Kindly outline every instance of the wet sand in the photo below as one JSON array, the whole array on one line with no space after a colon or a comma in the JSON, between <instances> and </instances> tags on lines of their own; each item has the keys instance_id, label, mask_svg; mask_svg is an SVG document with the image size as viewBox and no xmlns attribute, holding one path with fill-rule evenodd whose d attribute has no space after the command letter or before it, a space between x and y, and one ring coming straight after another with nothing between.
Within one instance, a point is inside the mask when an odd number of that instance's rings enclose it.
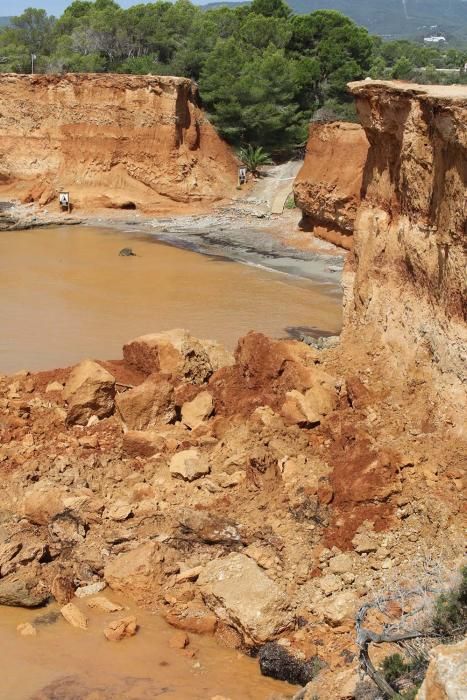
<instances>
[{"instance_id":1,"label":"wet sand","mask_svg":"<svg viewBox=\"0 0 467 700\"><path fill-rule=\"evenodd\" d=\"M293 258L283 249L258 252L253 244L248 250L233 236L226 256L226 234L220 234L216 245L199 230L193 232L198 243L203 242L203 256L191 251L200 249L193 241L188 251L185 239L176 241L177 246L164 244L153 234L87 226L62 227L2 232L0 236L0 372L7 373L25 368L35 370L70 365L85 357L120 358L122 344L137 335L180 327L188 328L195 336L219 340L233 350L239 337L254 329L275 337L285 337L297 327L330 333L338 333L341 325L341 296L338 277L335 282L316 281L316 261L298 254ZM132 247L137 257L120 257L117 252L124 247Z\"/></svg>"}]
</instances>

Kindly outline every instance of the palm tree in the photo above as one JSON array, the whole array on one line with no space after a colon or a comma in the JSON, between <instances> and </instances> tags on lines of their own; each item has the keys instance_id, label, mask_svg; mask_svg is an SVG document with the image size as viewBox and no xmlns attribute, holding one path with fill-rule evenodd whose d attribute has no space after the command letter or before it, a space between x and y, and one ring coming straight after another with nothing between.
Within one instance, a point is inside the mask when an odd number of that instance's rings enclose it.
<instances>
[{"instance_id":1,"label":"palm tree","mask_svg":"<svg viewBox=\"0 0 467 700\"><path fill-rule=\"evenodd\" d=\"M260 175L259 167L264 165L273 164L269 154L265 152L261 146L246 145L246 146L240 148L238 154L240 158L247 168L253 175L258 176Z\"/></svg>"}]
</instances>

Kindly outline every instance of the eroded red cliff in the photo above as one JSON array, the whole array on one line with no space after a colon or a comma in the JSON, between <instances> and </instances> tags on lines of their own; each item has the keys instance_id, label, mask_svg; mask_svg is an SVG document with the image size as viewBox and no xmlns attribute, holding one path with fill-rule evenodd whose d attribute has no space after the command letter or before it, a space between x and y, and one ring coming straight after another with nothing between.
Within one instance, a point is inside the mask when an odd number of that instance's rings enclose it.
<instances>
[{"instance_id":1,"label":"eroded red cliff","mask_svg":"<svg viewBox=\"0 0 467 700\"><path fill-rule=\"evenodd\" d=\"M363 200L356 215L353 253L346 274L346 317L344 341L351 336L377 352L378 347L387 352L388 378L393 369L432 385L435 402L441 401L446 411L449 405L460 407L465 404L465 395L467 331L465 323L466 295L465 277L466 261L465 237L466 233L467 137L467 87L418 86L411 84L363 81L351 85L361 122L370 144L363 180Z\"/></svg>"},{"instance_id":2,"label":"eroded red cliff","mask_svg":"<svg viewBox=\"0 0 467 700\"><path fill-rule=\"evenodd\" d=\"M351 248L355 217L360 200L363 172L368 151L368 142L364 131L360 125L341 122L311 124L310 128L305 160L294 184L294 193L296 202L303 212L301 227L319 237L347 249Z\"/></svg>"},{"instance_id":3,"label":"eroded red cliff","mask_svg":"<svg viewBox=\"0 0 467 700\"><path fill-rule=\"evenodd\" d=\"M3 74L0 79L0 190L4 198L13 196L45 203L54 198L59 190L69 190L73 203L86 207L107 206L161 210L173 208L176 203L211 202L229 195L236 185L236 162L229 148L218 136L200 109L195 88L189 79L169 77L88 74L36 75Z\"/></svg>"}]
</instances>

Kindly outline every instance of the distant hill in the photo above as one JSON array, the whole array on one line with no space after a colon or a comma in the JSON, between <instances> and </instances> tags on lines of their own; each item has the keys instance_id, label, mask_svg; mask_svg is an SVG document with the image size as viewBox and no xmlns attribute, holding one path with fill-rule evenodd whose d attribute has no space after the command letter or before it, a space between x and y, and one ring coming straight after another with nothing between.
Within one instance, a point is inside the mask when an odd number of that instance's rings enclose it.
<instances>
[{"instance_id":1,"label":"distant hill","mask_svg":"<svg viewBox=\"0 0 467 700\"><path fill-rule=\"evenodd\" d=\"M354 20L358 24L366 27L371 33L394 38L421 36L427 36L438 33L452 35L460 38L467 32L467 0L288 0L289 5L297 13L302 14L311 12L321 9L333 9L341 12ZM219 6L232 6L245 4L241 2L218 2L209 4L208 7Z\"/></svg>"},{"instance_id":2,"label":"distant hill","mask_svg":"<svg viewBox=\"0 0 467 700\"><path fill-rule=\"evenodd\" d=\"M0 27L3 26L5 26L9 24L11 19L10 17L0 17Z\"/></svg>"},{"instance_id":3,"label":"distant hill","mask_svg":"<svg viewBox=\"0 0 467 700\"><path fill-rule=\"evenodd\" d=\"M400 37L404 36L425 35L441 32L458 34L467 29L467 0L290 0L289 3L296 13L305 13L320 9L333 9L338 10L350 17L359 24L365 26L374 34L395 36Z\"/></svg>"}]
</instances>

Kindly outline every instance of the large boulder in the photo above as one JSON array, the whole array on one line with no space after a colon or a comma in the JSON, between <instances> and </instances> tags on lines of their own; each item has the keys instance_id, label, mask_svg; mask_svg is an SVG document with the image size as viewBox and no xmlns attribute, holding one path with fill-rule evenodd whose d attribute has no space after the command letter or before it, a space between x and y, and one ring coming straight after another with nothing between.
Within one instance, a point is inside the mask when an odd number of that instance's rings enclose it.
<instances>
[{"instance_id":1,"label":"large boulder","mask_svg":"<svg viewBox=\"0 0 467 700\"><path fill-rule=\"evenodd\" d=\"M63 396L68 405L67 424L73 424L86 425L91 416L95 415L99 418L103 418L112 414L114 409L115 387L115 378L108 371L92 360L84 360L73 369L67 381L63 391Z\"/></svg>"},{"instance_id":2,"label":"large boulder","mask_svg":"<svg viewBox=\"0 0 467 700\"><path fill-rule=\"evenodd\" d=\"M127 391L117 395L116 400L118 411L123 421L129 430L145 430L160 424L170 423L176 415L173 386L164 378L155 374L150 376L141 384Z\"/></svg>"},{"instance_id":3,"label":"large boulder","mask_svg":"<svg viewBox=\"0 0 467 700\"><path fill-rule=\"evenodd\" d=\"M301 342L290 340L273 340L260 333L251 332L239 340L235 355L236 364L232 367L225 367L214 374L209 383L209 390L213 396L216 412L220 415L249 415L257 408L267 406L278 412L283 404L287 392L295 390L302 393L312 390L320 405L324 405L323 393L335 395L336 380L326 375L317 364L319 360L319 351Z\"/></svg>"},{"instance_id":4,"label":"large boulder","mask_svg":"<svg viewBox=\"0 0 467 700\"><path fill-rule=\"evenodd\" d=\"M292 616L289 610L285 593L275 582L271 580L253 560L243 554L233 553L224 558L213 560L205 566L197 580L205 603L214 611L219 618L239 631L247 644L260 644L272 639L291 624Z\"/></svg>"},{"instance_id":5,"label":"large boulder","mask_svg":"<svg viewBox=\"0 0 467 700\"><path fill-rule=\"evenodd\" d=\"M233 353L228 350L219 342L211 340L200 339L199 342L207 354L213 371L214 372L224 367L234 366L235 360Z\"/></svg>"},{"instance_id":6,"label":"large boulder","mask_svg":"<svg viewBox=\"0 0 467 700\"><path fill-rule=\"evenodd\" d=\"M467 637L456 644L450 645L441 645L434 648L431 652L431 660L423 683L417 696L416 700L464 700L467 696Z\"/></svg>"},{"instance_id":7,"label":"large boulder","mask_svg":"<svg viewBox=\"0 0 467 700\"><path fill-rule=\"evenodd\" d=\"M171 375L175 378L187 380L195 384L201 384L207 380L214 371L208 354L199 340L190 335L188 331L181 329L175 329L170 331L142 336L135 339L124 345L123 354L125 361L139 370L147 374L158 372Z\"/></svg>"},{"instance_id":8,"label":"large boulder","mask_svg":"<svg viewBox=\"0 0 467 700\"><path fill-rule=\"evenodd\" d=\"M179 522L186 539L190 539L207 544L213 544L234 545L244 543L246 540L245 534L241 526L232 519L212 513L191 508L185 506L179 514L177 518Z\"/></svg>"}]
</instances>

